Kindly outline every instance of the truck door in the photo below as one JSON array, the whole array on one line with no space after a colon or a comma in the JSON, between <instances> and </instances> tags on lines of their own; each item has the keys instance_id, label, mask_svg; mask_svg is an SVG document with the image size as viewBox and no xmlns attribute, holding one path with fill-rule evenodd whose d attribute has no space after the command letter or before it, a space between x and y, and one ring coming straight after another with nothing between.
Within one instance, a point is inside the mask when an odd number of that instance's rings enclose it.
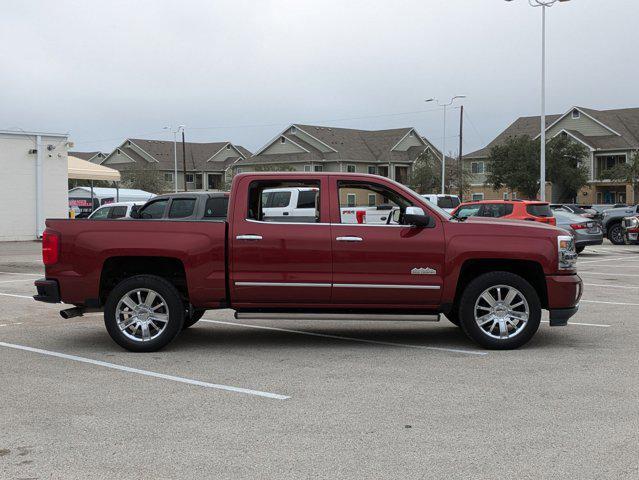
<instances>
[{"instance_id":1,"label":"truck door","mask_svg":"<svg viewBox=\"0 0 639 480\"><path fill-rule=\"evenodd\" d=\"M297 179L294 174L284 174L276 179L247 177L240 180L236 190L239 197L234 199L233 214L230 224L230 254L229 275L232 300L236 307L276 306L311 306L315 304L328 304L330 300L332 279L331 242L328 195L320 195L316 208L306 209L293 217L288 210L278 215L272 209L266 215L264 203L269 200L263 191L278 192L288 192L298 187L316 188L320 192L329 191L326 177L321 175L313 176L304 175Z\"/></svg>"},{"instance_id":2,"label":"truck door","mask_svg":"<svg viewBox=\"0 0 639 480\"><path fill-rule=\"evenodd\" d=\"M436 216L433 228L406 226L395 223L392 217L371 217L372 224L366 216L365 223L354 223L352 218L341 214L343 208L355 195L356 207L370 205L374 195L376 204L390 205L403 211L407 206L419 206L427 212L424 206L390 182L363 180L340 180L335 177L331 179L331 199L335 199L332 211L333 287L332 303L336 306L383 307L426 307L439 305L443 283L444 255L445 251L443 229L440 219Z\"/></svg>"}]
</instances>

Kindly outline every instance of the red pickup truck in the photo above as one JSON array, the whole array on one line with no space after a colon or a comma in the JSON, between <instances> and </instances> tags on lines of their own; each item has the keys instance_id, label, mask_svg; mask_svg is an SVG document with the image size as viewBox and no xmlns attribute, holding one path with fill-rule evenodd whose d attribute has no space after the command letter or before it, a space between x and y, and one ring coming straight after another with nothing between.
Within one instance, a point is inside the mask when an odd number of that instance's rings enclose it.
<instances>
[{"instance_id":1,"label":"red pickup truck","mask_svg":"<svg viewBox=\"0 0 639 480\"><path fill-rule=\"evenodd\" d=\"M94 220L47 220L42 244L46 278L36 281L36 300L76 305L60 313L66 318L103 309L106 328L115 342L131 351L154 351L166 345L183 329L195 323L207 309L233 308L237 319L285 319L438 320L442 313L471 339L487 348L514 349L528 342L539 327L542 308L550 311L550 326L564 325L577 311L583 283L576 273L576 254L572 238L553 226L530 222L481 218L455 219L408 188L384 177L358 173L241 173L234 178L226 221L175 221L168 219ZM315 208L302 209L300 213L265 214L265 196L277 188L283 203L288 189L313 189ZM372 224L343 213L348 208L378 205L389 213L374 217ZM183 194L179 211L189 213Z\"/></svg>"}]
</instances>

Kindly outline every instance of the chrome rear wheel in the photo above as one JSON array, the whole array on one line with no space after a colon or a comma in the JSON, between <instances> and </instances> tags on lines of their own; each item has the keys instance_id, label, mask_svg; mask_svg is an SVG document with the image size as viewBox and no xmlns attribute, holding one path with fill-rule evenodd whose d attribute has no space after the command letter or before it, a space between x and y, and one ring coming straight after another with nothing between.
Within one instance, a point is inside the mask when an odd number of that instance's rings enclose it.
<instances>
[{"instance_id":1,"label":"chrome rear wheel","mask_svg":"<svg viewBox=\"0 0 639 480\"><path fill-rule=\"evenodd\" d=\"M169 311L167 303L159 293L153 290L146 288L136 288L123 295L117 305L116 310L116 319L117 325L121 332L128 338L137 342L146 342L154 339L161 335L166 328L169 322Z\"/></svg>"}]
</instances>

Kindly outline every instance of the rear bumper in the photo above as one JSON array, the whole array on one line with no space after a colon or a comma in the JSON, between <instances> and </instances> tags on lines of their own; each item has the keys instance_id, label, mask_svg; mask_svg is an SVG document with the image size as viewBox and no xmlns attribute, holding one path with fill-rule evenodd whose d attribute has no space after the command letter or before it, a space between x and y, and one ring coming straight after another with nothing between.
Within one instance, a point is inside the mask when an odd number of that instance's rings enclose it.
<instances>
[{"instance_id":1,"label":"rear bumper","mask_svg":"<svg viewBox=\"0 0 639 480\"><path fill-rule=\"evenodd\" d=\"M33 282L37 290L37 294L33 298L38 301L49 303L61 303L60 292L58 282L55 280L40 279Z\"/></svg>"},{"instance_id":2,"label":"rear bumper","mask_svg":"<svg viewBox=\"0 0 639 480\"><path fill-rule=\"evenodd\" d=\"M582 246L601 245L603 244L603 235L601 235L597 238L585 239L580 239L576 238L575 241L575 245L578 247Z\"/></svg>"}]
</instances>

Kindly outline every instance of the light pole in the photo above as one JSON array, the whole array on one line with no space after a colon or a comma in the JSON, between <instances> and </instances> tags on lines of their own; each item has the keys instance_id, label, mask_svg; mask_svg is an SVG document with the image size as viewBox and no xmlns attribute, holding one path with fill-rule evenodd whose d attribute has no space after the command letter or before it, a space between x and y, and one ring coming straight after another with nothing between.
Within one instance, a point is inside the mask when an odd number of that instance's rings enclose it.
<instances>
[{"instance_id":1,"label":"light pole","mask_svg":"<svg viewBox=\"0 0 639 480\"><path fill-rule=\"evenodd\" d=\"M435 101L438 105L443 107L443 129L442 152L442 163L441 186L441 193L444 194L445 192L445 162L446 154L445 156L446 134L446 110L448 106L452 105L455 99L466 98L466 95L456 95L451 98L449 102L445 103L441 103L435 98L430 98L425 100L425 102L430 102Z\"/></svg>"},{"instance_id":2,"label":"light pole","mask_svg":"<svg viewBox=\"0 0 639 480\"><path fill-rule=\"evenodd\" d=\"M178 191L178 178L177 171L178 173L177 160L177 135L181 130L183 131L186 125L180 125L174 130L171 126L164 127L165 130L169 130L173 133L174 153L174 189L177 194Z\"/></svg>"},{"instance_id":3,"label":"light pole","mask_svg":"<svg viewBox=\"0 0 639 480\"><path fill-rule=\"evenodd\" d=\"M545 174L546 154L545 150L546 142L546 119L545 110L546 104L545 100L546 66L545 56L546 56L546 37L545 33L546 13L546 8L551 7L558 2L566 2L571 0L528 0L529 5L533 7L541 7L542 15L542 40L541 95L540 143L540 200L545 202L546 184ZM504 0L510 2L514 0Z\"/></svg>"}]
</instances>

